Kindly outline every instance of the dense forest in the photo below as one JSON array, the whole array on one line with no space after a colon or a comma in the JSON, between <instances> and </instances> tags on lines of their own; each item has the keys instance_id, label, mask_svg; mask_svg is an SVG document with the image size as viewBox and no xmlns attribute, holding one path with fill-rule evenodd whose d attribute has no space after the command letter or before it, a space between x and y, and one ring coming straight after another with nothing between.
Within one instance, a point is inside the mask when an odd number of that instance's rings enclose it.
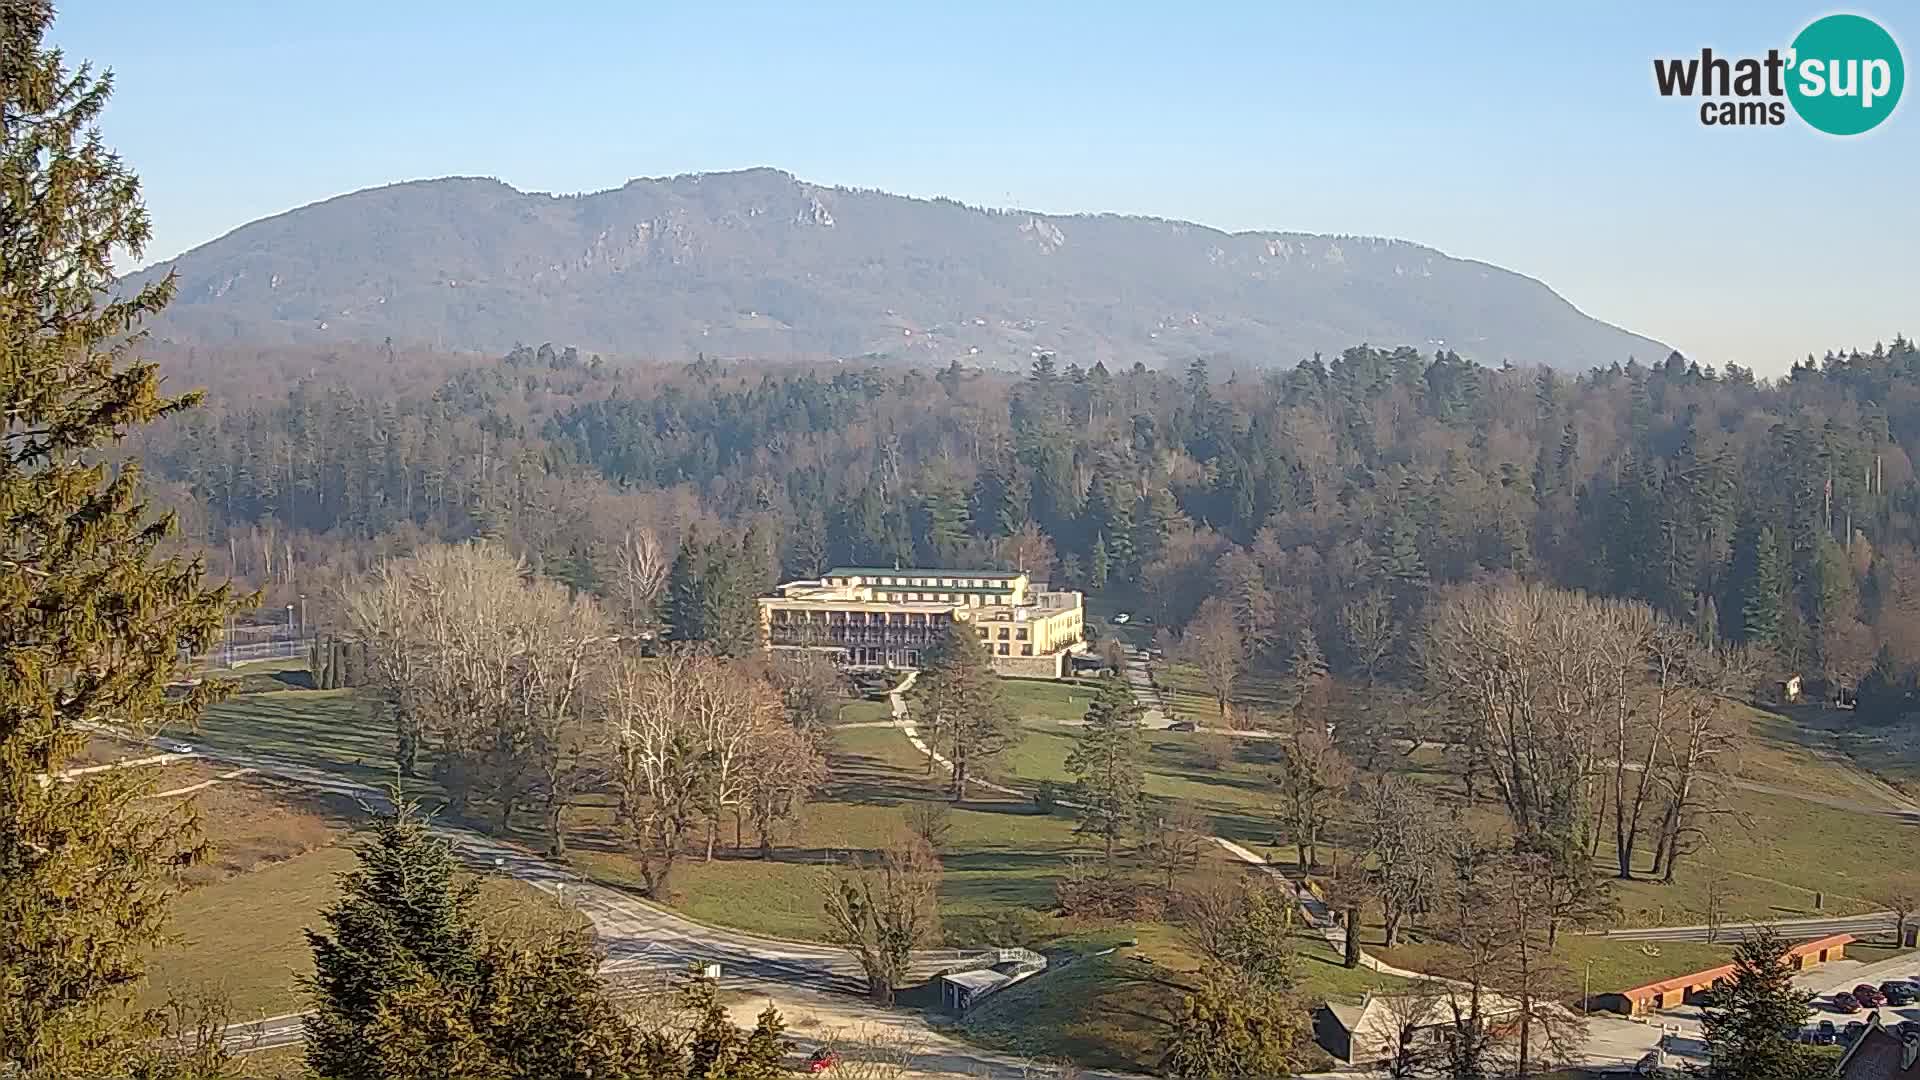
<instances>
[{"instance_id":1,"label":"dense forest","mask_svg":"<svg viewBox=\"0 0 1920 1080\"><path fill-rule=\"evenodd\" d=\"M1450 354L1357 347L1286 370L1113 371L1043 354L1023 377L954 365L939 371L767 365L706 359L676 367L618 363L545 344L493 359L375 350L310 354L196 350L159 358L176 381L208 387L210 403L130 442L216 572L265 586L274 605L308 594L323 612L342 575L429 539L500 538L570 585L606 594L623 537L642 527L676 545L695 534L708 546L751 535L752 585L845 563L975 566L1012 561L1179 627L1209 595L1228 601L1244 639L1279 656L1310 625L1341 662L1358 664L1338 614L1353 597L1370 597L1399 629L1414 625L1433 587L1501 573L1647 602L1710 637L1769 645L1789 669L1851 685L1876 664L1888 678L1920 665L1920 485L1905 446L1920 441L1920 349L1901 337L1872 349L1805 359L1777 381L1697 365L1676 354L1651 367L1632 363L1569 377L1543 369L1487 369Z\"/></svg>"}]
</instances>

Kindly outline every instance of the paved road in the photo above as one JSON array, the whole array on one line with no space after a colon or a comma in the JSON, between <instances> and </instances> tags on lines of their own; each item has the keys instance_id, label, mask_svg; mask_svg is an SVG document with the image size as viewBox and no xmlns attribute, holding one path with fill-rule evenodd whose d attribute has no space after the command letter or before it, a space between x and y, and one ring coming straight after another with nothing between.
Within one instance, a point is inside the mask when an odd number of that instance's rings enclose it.
<instances>
[{"instance_id":1,"label":"paved road","mask_svg":"<svg viewBox=\"0 0 1920 1080\"><path fill-rule=\"evenodd\" d=\"M1790 939L1805 940L1843 933L1865 936L1869 934L1890 933L1895 925L1895 916L1889 911L1856 916L1825 918L1791 919L1760 923L1733 923L1721 925L1713 936L1719 942L1732 943L1763 927L1771 927ZM1612 930L1599 935L1613 939L1643 941L1706 942L1709 936L1708 926L1696 925Z\"/></svg>"},{"instance_id":2,"label":"paved road","mask_svg":"<svg viewBox=\"0 0 1920 1080\"><path fill-rule=\"evenodd\" d=\"M477 867L509 876L571 903L590 920L607 954L602 974L612 976L682 971L692 963L720 963L724 978L859 994L866 988L860 966L844 951L820 944L785 941L703 924L615 889L585 881L577 873L516 844L448 824L435 823L432 831L448 841L461 857ZM200 757L224 761L318 791L352 799L373 807L388 806L385 793L323 771L254 754L200 749ZM259 1049L299 1040L298 1014L236 1025L235 1040L256 1040ZM921 978L960 962L973 954L955 950L929 950L917 954L910 973Z\"/></svg>"}]
</instances>

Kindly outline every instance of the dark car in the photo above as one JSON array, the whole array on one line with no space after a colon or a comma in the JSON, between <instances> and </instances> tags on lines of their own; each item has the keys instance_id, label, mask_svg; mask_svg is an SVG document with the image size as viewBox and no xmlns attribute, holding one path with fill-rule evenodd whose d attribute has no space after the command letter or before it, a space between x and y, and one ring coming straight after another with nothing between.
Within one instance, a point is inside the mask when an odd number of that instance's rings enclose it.
<instances>
[{"instance_id":1,"label":"dark car","mask_svg":"<svg viewBox=\"0 0 1920 1080\"><path fill-rule=\"evenodd\" d=\"M1167 730L1178 732L1193 732L1197 730L1197 725L1191 721L1177 721L1170 724Z\"/></svg>"},{"instance_id":2,"label":"dark car","mask_svg":"<svg viewBox=\"0 0 1920 1080\"><path fill-rule=\"evenodd\" d=\"M1832 1006L1833 1010L1845 1014L1861 1012L1861 1005L1852 994L1845 992L1840 992L1833 995Z\"/></svg>"},{"instance_id":3,"label":"dark car","mask_svg":"<svg viewBox=\"0 0 1920 1080\"><path fill-rule=\"evenodd\" d=\"M1852 995L1859 1004L1868 1008L1875 1008L1885 1004L1884 998L1878 989L1871 985L1862 983L1852 989Z\"/></svg>"},{"instance_id":4,"label":"dark car","mask_svg":"<svg viewBox=\"0 0 1920 1080\"><path fill-rule=\"evenodd\" d=\"M1818 1045L1830 1045L1834 1043L1836 1035L1836 1025L1830 1020L1821 1020L1814 1032L1814 1042Z\"/></svg>"},{"instance_id":5,"label":"dark car","mask_svg":"<svg viewBox=\"0 0 1920 1080\"><path fill-rule=\"evenodd\" d=\"M1866 1029L1866 1025L1858 1021L1854 1021L1847 1024L1839 1036L1839 1040L1842 1044L1851 1045L1856 1041Z\"/></svg>"},{"instance_id":6,"label":"dark car","mask_svg":"<svg viewBox=\"0 0 1920 1080\"><path fill-rule=\"evenodd\" d=\"M1889 981L1880 984L1879 989L1883 995L1887 1004L1894 1006L1905 1006L1913 1003L1915 999L1915 988L1909 983L1902 981Z\"/></svg>"},{"instance_id":7,"label":"dark car","mask_svg":"<svg viewBox=\"0 0 1920 1080\"><path fill-rule=\"evenodd\" d=\"M1894 1030L1903 1040L1909 1038L1920 1037L1920 1021L1910 1020L1904 1020L1895 1025Z\"/></svg>"}]
</instances>

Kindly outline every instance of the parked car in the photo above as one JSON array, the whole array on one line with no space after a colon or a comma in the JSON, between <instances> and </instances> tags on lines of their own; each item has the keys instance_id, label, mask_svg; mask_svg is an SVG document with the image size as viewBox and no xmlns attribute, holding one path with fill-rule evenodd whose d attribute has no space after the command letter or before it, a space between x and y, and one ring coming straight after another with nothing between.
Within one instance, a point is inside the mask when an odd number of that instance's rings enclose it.
<instances>
[{"instance_id":1,"label":"parked car","mask_svg":"<svg viewBox=\"0 0 1920 1080\"><path fill-rule=\"evenodd\" d=\"M1895 1033L1903 1039L1912 1038L1920 1038L1920 1021L1904 1020L1894 1026Z\"/></svg>"},{"instance_id":2,"label":"parked car","mask_svg":"<svg viewBox=\"0 0 1920 1080\"><path fill-rule=\"evenodd\" d=\"M822 1047L812 1052L807 1061L807 1072L811 1074L820 1074L834 1068L839 1062L839 1058L836 1052L826 1047Z\"/></svg>"},{"instance_id":3,"label":"parked car","mask_svg":"<svg viewBox=\"0 0 1920 1080\"><path fill-rule=\"evenodd\" d=\"M1121 612L1115 614L1112 618L1112 622L1117 625L1126 625L1131 619L1130 613L1125 612Z\"/></svg>"},{"instance_id":4,"label":"parked car","mask_svg":"<svg viewBox=\"0 0 1920 1080\"><path fill-rule=\"evenodd\" d=\"M1815 1029L1814 1042L1818 1045L1833 1045L1836 1035L1836 1025L1830 1020L1821 1020Z\"/></svg>"},{"instance_id":5,"label":"parked car","mask_svg":"<svg viewBox=\"0 0 1920 1080\"><path fill-rule=\"evenodd\" d=\"M1840 1034L1839 1041L1847 1046L1854 1043L1866 1029L1866 1025L1858 1021L1852 1021L1847 1024Z\"/></svg>"},{"instance_id":6,"label":"parked car","mask_svg":"<svg viewBox=\"0 0 1920 1080\"><path fill-rule=\"evenodd\" d=\"M1859 1004L1868 1008L1876 1008L1885 1004L1884 997L1879 990L1870 984L1862 983L1853 988L1852 995Z\"/></svg>"},{"instance_id":7,"label":"parked car","mask_svg":"<svg viewBox=\"0 0 1920 1080\"><path fill-rule=\"evenodd\" d=\"M1889 981L1880 984L1879 989L1885 999L1886 1004L1893 1006L1905 1006L1913 1003L1915 998L1915 988L1909 983L1902 981Z\"/></svg>"},{"instance_id":8,"label":"parked car","mask_svg":"<svg viewBox=\"0 0 1920 1080\"><path fill-rule=\"evenodd\" d=\"M1168 730L1180 732L1193 732L1197 730L1197 725L1191 721L1176 721L1168 725Z\"/></svg>"},{"instance_id":9,"label":"parked car","mask_svg":"<svg viewBox=\"0 0 1920 1080\"><path fill-rule=\"evenodd\" d=\"M1856 1013L1861 1011L1861 1005L1851 993L1845 992L1839 992L1834 995L1832 1001L1832 1010L1844 1014Z\"/></svg>"}]
</instances>

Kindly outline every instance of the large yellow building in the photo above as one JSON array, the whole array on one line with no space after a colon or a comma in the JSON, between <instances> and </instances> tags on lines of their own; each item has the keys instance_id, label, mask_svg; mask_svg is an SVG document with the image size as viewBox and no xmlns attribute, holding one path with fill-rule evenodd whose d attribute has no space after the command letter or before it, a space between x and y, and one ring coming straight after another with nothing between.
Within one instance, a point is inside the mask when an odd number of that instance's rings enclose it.
<instances>
[{"instance_id":1,"label":"large yellow building","mask_svg":"<svg viewBox=\"0 0 1920 1080\"><path fill-rule=\"evenodd\" d=\"M1068 672L1068 657L1084 643L1083 600L1078 591L1053 591L1034 584L1025 572L863 568L835 568L822 577L779 585L776 595L759 600L764 640L772 649L814 649L832 652L848 667L913 669L954 620L970 622L980 634L1001 674L1056 678Z\"/></svg>"}]
</instances>

